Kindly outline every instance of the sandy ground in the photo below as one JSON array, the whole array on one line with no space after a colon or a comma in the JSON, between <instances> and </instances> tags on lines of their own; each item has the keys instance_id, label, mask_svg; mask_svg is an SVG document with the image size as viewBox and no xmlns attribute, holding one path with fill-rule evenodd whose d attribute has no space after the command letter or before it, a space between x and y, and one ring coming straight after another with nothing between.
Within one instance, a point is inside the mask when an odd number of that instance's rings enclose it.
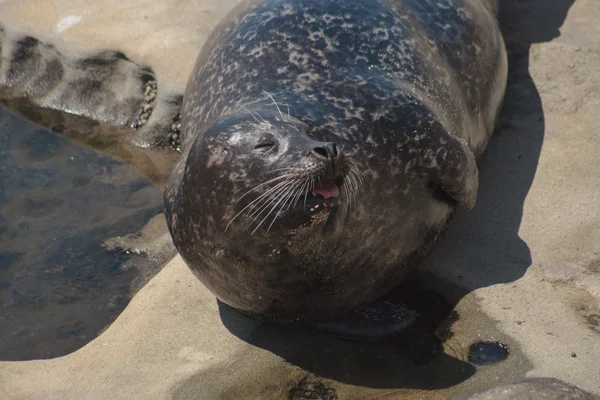
<instances>
[{"instance_id":1,"label":"sandy ground","mask_svg":"<svg viewBox=\"0 0 600 400\"><path fill-rule=\"evenodd\" d=\"M600 170L594 168L600 148L600 123L598 119L600 80L600 9L596 0L507 0L503 2L503 29L509 47L511 68L506 102L496 133L480 165L481 185L477 206L470 212L459 212L441 245L423 263L421 277L431 289L448 297L460 317L452 327L452 334L431 362L414 362L397 343L365 344L330 339L314 332L270 328L246 319L218 303L177 257L136 295L122 314L102 335L74 353L54 360L0 363L0 398L7 399L299 399L300 388L324 393L323 399L336 393L339 399L464 398L476 391L534 376L555 377L600 395ZM135 0L128 2L68 0L60 2L36 1L0 2L0 20L16 28L84 47L120 48L134 60L152 64L160 79L170 80L174 88L183 88L198 48L213 25L235 1L208 2ZM468 348L475 340L497 340L509 345L511 353L506 361L476 369L468 360Z\"/></svg>"}]
</instances>

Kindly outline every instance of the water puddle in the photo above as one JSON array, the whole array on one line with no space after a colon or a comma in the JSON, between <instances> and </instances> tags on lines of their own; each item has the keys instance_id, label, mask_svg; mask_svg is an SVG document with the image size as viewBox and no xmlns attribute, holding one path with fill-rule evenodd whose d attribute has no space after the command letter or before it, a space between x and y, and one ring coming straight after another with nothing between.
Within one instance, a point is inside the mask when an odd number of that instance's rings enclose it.
<instances>
[{"instance_id":1,"label":"water puddle","mask_svg":"<svg viewBox=\"0 0 600 400\"><path fill-rule=\"evenodd\" d=\"M469 357L469 361L475 365L479 366L493 364L506 360L509 354L509 348L506 344L498 342L489 342L484 341L475 343L470 346Z\"/></svg>"},{"instance_id":2,"label":"water puddle","mask_svg":"<svg viewBox=\"0 0 600 400\"><path fill-rule=\"evenodd\" d=\"M0 109L0 360L21 360L57 357L76 350L94 338L119 315L128 303L132 294L131 285L142 271L123 267L126 262L143 257L115 249L109 251L104 244L107 239L139 232L148 221L162 211L161 191L127 165L61 138L54 134Z\"/></svg>"}]
</instances>

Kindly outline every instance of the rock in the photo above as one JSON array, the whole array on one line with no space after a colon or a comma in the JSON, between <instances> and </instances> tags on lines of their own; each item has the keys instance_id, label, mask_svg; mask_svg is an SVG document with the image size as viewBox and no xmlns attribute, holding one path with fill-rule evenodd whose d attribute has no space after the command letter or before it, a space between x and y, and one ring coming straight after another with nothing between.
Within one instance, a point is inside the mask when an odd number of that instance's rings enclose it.
<instances>
[{"instance_id":1,"label":"rock","mask_svg":"<svg viewBox=\"0 0 600 400\"><path fill-rule=\"evenodd\" d=\"M578 388L556 379L552 378L531 378L518 383L497 387L471 396L468 400L568 400L595 400L600 399L600 397L593 395Z\"/></svg>"}]
</instances>

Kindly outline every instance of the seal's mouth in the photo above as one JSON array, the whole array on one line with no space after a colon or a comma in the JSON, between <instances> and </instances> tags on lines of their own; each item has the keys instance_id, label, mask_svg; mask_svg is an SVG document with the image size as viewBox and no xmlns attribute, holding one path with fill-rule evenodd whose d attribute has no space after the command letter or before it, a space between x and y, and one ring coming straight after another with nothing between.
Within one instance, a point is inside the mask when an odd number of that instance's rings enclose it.
<instances>
[{"instance_id":1,"label":"seal's mouth","mask_svg":"<svg viewBox=\"0 0 600 400\"><path fill-rule=\"evenodd\" d=\"M278 215L274 227L285 230L292 229L314 223L313 218L319 215L331 215L341 204L342 191L344 190L344 179L340 178L334 180L321 178L319 182L316 182L312 189L298 199L297 203L292 207L286 210L282 210Z\"/></svg>"},{"instance_id":2,"label":"seal's mouth","mask_svg":"<svg viewBox=\"0 0 600 400\"><path fill-rule=\"evenodd\" d=\"M348 171L341 170L336 176L331 172L316 176L307 176L305 171L299 171L298 175L294 175L295 171L284 173L258 185L253 189L248 191L238 199L237 204L245 197L260 188L260 193L253 198L249 198L245 203L241 203L236 213L230 220L225 229L227 230L235 220L244 213L247 226L254 226L252 233L263 227L267 234L272 228L291 229L319 220L335 211L342 205L349 207L362 181L362 177L358 168L358 164L352 163Z\"/></svg>"},{"instance_id":3,"label":"seal's mouth","mask_svg":"<svg viewBox=\"0 0 600 400\"><path fill-rule=\"evenodd\" d=\"M338 198L340 194L340 188L344 182L341 179L336 182L332 181L326 182L326 181L319 183L313 187L311 194L314 196L320 196L327 200L331 198Z\"/></svg>"},{"instance_id":4,"label":"seal's mouth","mask_svg":"<svg viewBox=\"0 0 600 400\"><path fill-rule=\"evenodd\" d=\"M279 214L279 217L308 218L315 213L332 210L341 204L341 199L344 188L344 179L340 178L333 180L329 178L321 179L315 183L313 188L299 198L296 204L286 211Z\"/></svg>"},{"instance_id":5,"label":"seal's mouth","mask_svg":"<svg viewBox=\"0 0 600 400\"><path fill-rule=\"evenodd\" d=\"M295 209L302 208L303 203L312 206L321 203L327 203L331 205L339 203L340 198L344 185L344 177L340 177L335 179L327 178L320 178L306 195L305 201L299 201L299 203Z\"/></svg>"}]
</instances>

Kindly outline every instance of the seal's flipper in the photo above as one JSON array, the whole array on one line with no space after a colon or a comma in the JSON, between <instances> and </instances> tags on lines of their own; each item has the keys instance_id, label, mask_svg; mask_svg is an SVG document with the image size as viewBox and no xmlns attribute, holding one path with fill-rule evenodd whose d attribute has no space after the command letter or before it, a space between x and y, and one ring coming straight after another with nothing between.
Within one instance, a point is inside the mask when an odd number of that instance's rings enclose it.
<instances>
[{"instance_id":1,"label":"seal's flipper","mask_svg":"<svg viewBox=\"0 0 600 400\"><path fill-rule=\"evenodd\" d=\"M346 315L336 320L325 322L315 323L310 326L331 335L349 339L374 341L381 340L396 335L411 325L419 315L415 312L402 306L385 301L379 301L368 307Z\"/></svg>"},{"instance_id":2,"label":"seal's flipper","mask_svg":"<svg viewBox=\"0 0 600 400\"><path fill-rule=\"evenodd\" d=\"M465 141L446 133L439 141L443 141L442 151L439 151L436 155L436 162L433 171L433 182L438 185L464 208L468 210L472 209L475 205L478 189L479 179L475 156Z\"/></svg>"}]
</instances>

